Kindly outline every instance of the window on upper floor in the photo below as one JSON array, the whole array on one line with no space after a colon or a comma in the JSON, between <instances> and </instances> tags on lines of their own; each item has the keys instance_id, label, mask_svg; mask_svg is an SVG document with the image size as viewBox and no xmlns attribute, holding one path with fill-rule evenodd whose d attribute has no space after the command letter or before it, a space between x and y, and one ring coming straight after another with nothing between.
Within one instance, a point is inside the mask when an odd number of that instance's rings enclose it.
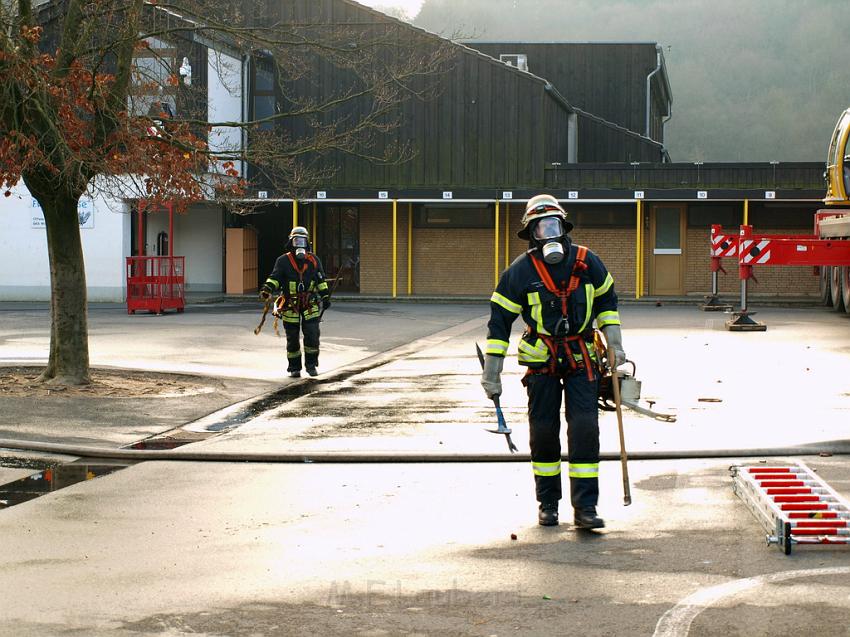
<instances>
[{"instance_id":1,"label":"window on upper floor","mask_svg":"<svg viewBox=\"0 0 850 637\"><path fill-rule=\"evenodd\" d=\"M177 49L165 42L154 38L147 38L147 47L136 51L134 55L131 93L129 109L132 115L159 118L163 113L167 116L173 116L176 111L176 100L178 88L178 72L179 66Z\"/></svg>"},{"instance_id":2,"label":"window on upper floor","mask_svg":"<svg viewBox=\"0 0 850 637\"><path fill-rule=\"evenodd\" d=\"M271 117L276 113L276 83L275 70L271 61L256 57L252 66L252 96L253 110L251 119L255 121ZM259 130L272 130L275 126L274 120L259 124Z\"/></svg>"}]
</instances>

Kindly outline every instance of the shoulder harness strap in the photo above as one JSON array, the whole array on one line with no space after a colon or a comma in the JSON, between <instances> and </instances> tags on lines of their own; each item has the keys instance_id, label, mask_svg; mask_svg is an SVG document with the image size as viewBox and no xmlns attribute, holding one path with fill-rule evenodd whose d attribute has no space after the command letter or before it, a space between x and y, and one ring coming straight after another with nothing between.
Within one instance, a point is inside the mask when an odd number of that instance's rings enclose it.
<instances>
[{"instance_id":1,"label":"shoulder harness strap","mask_svg":"<svg viewBox=\"0 0 850 637\"><path fill-rule=\"evenodd\" d=\"M580 282L580 274L588 268L586 261L587 250L586 246L577 245L577 253L569 281L561 281L561 286L556 286L544 262L530 250L528 254L539 276L547 289L561 300L561 311L563 316L567 317L567 301L570 295L577 289ZM592 362L584 340L580 334L565 338L564 342L577 341L584 360L588 380L592 382L594 378L591 366ZM544 341L552 354L550 364L544 373L554 374L557 345L553 338L538 334ZM575 370L577 366L570 350L566 347L566 357L571 368Z\"/></svg>"}]
</instances>

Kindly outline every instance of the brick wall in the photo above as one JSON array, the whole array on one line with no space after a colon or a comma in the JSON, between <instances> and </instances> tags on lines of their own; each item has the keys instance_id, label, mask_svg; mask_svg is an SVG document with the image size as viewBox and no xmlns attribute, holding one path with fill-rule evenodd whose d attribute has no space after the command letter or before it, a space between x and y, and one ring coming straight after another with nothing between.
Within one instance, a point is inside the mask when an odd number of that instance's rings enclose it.
<instances>
[{"instance_id":1,"label":"brick wall","mask_svg":"<svg viewBox=\"0 0 850 637\"><path fill-rule=\"evenodd\" d=\"M614 279L615 287L618 295L622 297L634 297L635 283L635 257L636 241L634 229L626 228L576 228L570 233L574 242L586 246L598 255L605 264Z\"/></svg>"},{"instance_id":2,"label":"brick wall","mask_svg":"<svg viewBox=\"0 0 850 637\"><path fill-rule=\"evenodd\" d=\"M489 296L493 289L494 271L494 233L492 229L447 229L413 228L413 294L434 296L475 295ZM392 204L362 204L360 208L361 292L365 294L389 294L392 290ZM635 232L633 228L575 228L571 234L575 242L587 246L601 257L614 278L617 292L622 298L633 298L635 286ZM810 267L771 267L754 268L759 284L751 283L749 291L751 295L818 296L818 281ZM699 296L711 292L709 233L707 228L688 228L686 232L684 293ZM506 237L509 248L507 264L527 249L527 242L516 237L523 206L518 203L501 207L499 271L504 270ZM399 296L407 295L407 229L408 219L407 204L398 204L397 291ZM723 263L729 275L720 274L720 293L727 295L739 294L740 288L736 261L726 258ZM643 295L648 293L651 246L644 234L645 283ZM759 229L760 232L782 234L783 230Z\"/></svg>"},{"instance_id":3,"label":"brick wall","mask_svg":"<svg viewBox=\"0 0 850 637\"><path fill-rule=\"evenodd\" d=\"M360 204L360 292L364 294L390 294L392 290L392 204ZM397 294L402 295L407 293L407 258L408 213L407 204L399 204L397 210L397 265L396 278Z\"/></svg>"}]
</instances>

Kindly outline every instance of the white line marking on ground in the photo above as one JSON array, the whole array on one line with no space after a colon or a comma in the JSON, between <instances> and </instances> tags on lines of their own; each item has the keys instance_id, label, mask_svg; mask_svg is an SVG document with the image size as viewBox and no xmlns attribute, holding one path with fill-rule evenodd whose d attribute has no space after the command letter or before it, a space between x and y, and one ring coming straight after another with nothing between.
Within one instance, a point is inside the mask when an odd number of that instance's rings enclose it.
<instances>
[{"instance_id":1,"label":"white line marking on ground","mask_svg":"<svg viewBox=\"0 0 850 637\"><path fill-rule=\"evenodd\" d=\"M661 616L657 624L653 637L683 637L688 634L693 621L702 611L723 599L766 584L799 578L826 575L850 574L850 567L834 567L828 568L786 571L737 580L702 589L685 598Z\"/></svg>"}]
</instances>

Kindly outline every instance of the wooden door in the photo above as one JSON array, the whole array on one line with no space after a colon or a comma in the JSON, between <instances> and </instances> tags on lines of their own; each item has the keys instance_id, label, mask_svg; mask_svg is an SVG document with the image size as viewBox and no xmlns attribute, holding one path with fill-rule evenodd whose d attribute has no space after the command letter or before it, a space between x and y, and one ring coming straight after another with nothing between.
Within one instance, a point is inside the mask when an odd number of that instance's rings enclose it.
<instances>
[{"instance_id":1,"label":"wooden door","mask_svg":"<svg viewBox=\"0 0 850 637\"><path fill-rule=\"evenodd\" d=\"M649 238L651 245L649 294L656 296L676 296L684 294L684 273L685 257L684 253L686 208L684 204L655 204L651 207L650 218L650 231Z\"/></svg>"}]
</instances>

